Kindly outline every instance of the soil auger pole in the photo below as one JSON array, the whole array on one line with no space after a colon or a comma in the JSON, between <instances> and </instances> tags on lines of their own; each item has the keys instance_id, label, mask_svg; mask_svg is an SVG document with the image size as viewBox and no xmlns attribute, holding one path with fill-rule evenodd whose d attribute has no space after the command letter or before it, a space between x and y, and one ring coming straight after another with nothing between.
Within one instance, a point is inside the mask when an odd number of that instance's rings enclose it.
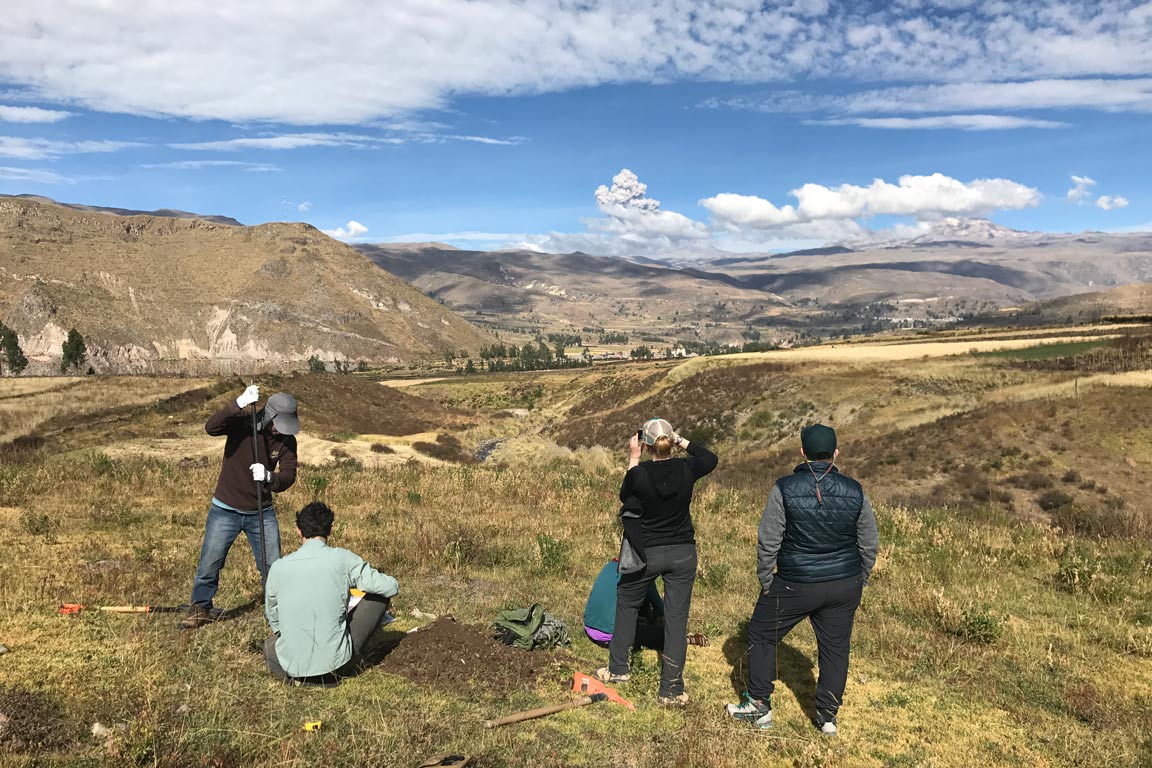
<instances>
[{"instance_id":1,"label":"soil auger pole","mask_svg":"<svg viewBox=\"0 0 1152 768\"><path fill-rule=\"evenodd\" d=\"M262 481L254 481L256 486L257 512L259 520L260 569L262 594L264 591L268 572L264 514L264 509L262 497ZM259 427L257 417L257 403L252 404L253 454L254 464L262 464L259 454Z\"/></svg>"}]
</instances>

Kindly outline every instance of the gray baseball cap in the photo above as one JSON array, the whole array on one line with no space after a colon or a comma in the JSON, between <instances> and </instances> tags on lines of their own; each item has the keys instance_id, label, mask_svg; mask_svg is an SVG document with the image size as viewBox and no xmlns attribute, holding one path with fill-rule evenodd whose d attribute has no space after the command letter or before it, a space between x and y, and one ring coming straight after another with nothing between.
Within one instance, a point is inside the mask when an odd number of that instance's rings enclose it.
<instances>
[{"instance_id":1,"label":"gray baseball cap","mask_svg":"<svg viewBox=\"0 0 1152 768\"><path fill-rule=\"evenodd\" d=\"M643 443L649 446L653 445L659 437L667 437L672 438L674 431L669 421L657 418L646 421L641 429L641 438Z\"/></svg>"},{"instance_id":2,"label":"gray baseball cap","mask_svg":"<svg viewBox=\"0 0 1152 768\"><path fill-rule=\"evenodd\" d=\"M261 422L261 429L265 428L270 421L279 433L285 435L295 435L299 433L300 429L297 411L297 401L292 395L285 393L277 393L269 397L265 405Z\"/></svg>"}]
</instances>

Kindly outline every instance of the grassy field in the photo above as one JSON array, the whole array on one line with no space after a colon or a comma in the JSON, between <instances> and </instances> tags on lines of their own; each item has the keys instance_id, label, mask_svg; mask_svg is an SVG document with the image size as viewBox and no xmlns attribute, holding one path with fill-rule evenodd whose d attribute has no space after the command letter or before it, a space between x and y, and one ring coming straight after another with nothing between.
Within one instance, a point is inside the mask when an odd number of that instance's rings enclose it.
<instances>
[{"instance_id":1,"label":"grassy field","mask_svg":"<svg viewBox=\"0 0 1152 768\"><path fill-rule=\"evenodd\" d=\"M107 407L83 409L65 430L66 402L31 450L7 451L0 469L0 521L11 534L0 542L0 641L12 651L0 657L0 765L278 766L295 765L413 766L436 752L474 755L479 766L1143 766L1152 764L1152 525L1141 500L1152 458L1152 393L1147 378L1127 374L1093 386L1066 369L1020 370L1011 359L968 355L969 340L956 355L895 354L885 362L849 353L797 361L780 354L558 373L448 379L409 387L371 421L341 403L369 402L371 384L332 376L276 382L302 395L303 444L321 442L295 487L278 499L283 529L303 502L323 498L339 515L333 542L359 552L401 581L397 622L382 637L387 647L405 642L403 631L426 624L412 609L484 625L501 609L538 601L578 631L584 599L597 571L619 546L615 498L626 460L621 444L637 422L657 413L717 447L720 469L699 486L694 511L701 559L689 628L709 634L713 645L689 650L687 677L692 703L682 712L655 706L658 665L653 651L634 659L634 681L619 690L638 704L635 713L608 704L492 731L483 719L568 698L561 678L603 665L607 653L581 637L545 676L510 686L480 667L452 691L419 685L378 665L330 690L287 688L268 679L258 650L267 630L258 606L259 580L243 542L238 542L223 576L219 604L235 609L233 618L186 634L174 629L176 614L61 616L59 603L176 605L187 600L220 446L194 434L206 414L231 395L228 380L185 389L180 380L105 381ZM858 617L840 737L827 741L809 723L816 647L809 627L799 627L781 650L775 728L760 733L726 720L721 707L744 686L743 626L757 594L754 565L758 516L773 478L792 469L796 428L815 419L838 426L845 471L861 478L877 505L883 551ZM71 383L60 379L37 388L20 381L0 395L55 391ZM485 463L464 463L483 441L500 441ZM416 446L401 460L362 446ZM134 386L136 410L124 410L123 387ZM96 721L110 729L97 739L88 732Z\"/></svg>"}]
</instances>

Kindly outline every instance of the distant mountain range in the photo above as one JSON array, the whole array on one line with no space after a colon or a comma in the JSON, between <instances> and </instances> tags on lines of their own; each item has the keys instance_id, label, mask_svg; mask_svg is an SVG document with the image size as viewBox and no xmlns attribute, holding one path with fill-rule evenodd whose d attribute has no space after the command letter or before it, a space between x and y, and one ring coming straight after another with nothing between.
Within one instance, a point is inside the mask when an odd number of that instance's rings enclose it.
<instances>
[{"instance_id":1,"label":"distant mountain range","mask_svg":"<svg viewBox=\"0 0 1152 768\"><path fill-rule=\"evenodd\" d=\"M228 218L222 223L178 212L123 215L104 209L64 205L26 197L0 197L0 315L17 333L35 371L49 372L59 359L66 331L76 327L88 341L92 366L98 371L135 372L206 372L301 368L312 355L324 361L408 362L481 346L492 338L403 281L377 268L360 254L309 225L276 223L244 228Z\"/></svg>"},{"instance_id":2,"label":"distant mountain range","mask_svg":"<svg viewBox=\"0 0 1152 768\"><path fill-rule=\"evenodd\" d=\"M802 328L847 329L896 323L929 323L1057 297L1152 281L1152 233L1110 234L1103 233L1061 234L1021 232L978 219L947 218L927 232L907 239L836 245L787 253L742 254L696 263L635 262L580 253L556 255L525 251L466 251L435 243L355 246L384 269L408 281L473 321L495 327L517 323L545 328L602 328L652 336L709 339L730 343L749 337L749 328L784 337Z\"/></svg>"}]
</instances>

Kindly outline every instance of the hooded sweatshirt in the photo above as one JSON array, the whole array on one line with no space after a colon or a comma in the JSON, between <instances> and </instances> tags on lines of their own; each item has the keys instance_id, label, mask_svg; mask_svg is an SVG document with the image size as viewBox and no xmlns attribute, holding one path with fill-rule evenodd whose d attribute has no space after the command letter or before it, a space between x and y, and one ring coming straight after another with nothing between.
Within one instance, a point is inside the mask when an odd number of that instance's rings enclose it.
<instances>
[{"instance_id":1,"label":"hooded sweatshirt","mask_svg":"<svg viewBox=\"0 0 1152 768\"><path fill-rule=\"evenodd\" d=\"M691 442L687 449L690 458L672 458L661 461L646 461L629 470L625 476L620 493L621 502L626 502L631 495L641 500L642 508L643 544L644 548L682 544L695 544L694 531L690 514L690 505L694 483L717 466L717 457L710 450Z\"/></svg>"}]
</instances>

